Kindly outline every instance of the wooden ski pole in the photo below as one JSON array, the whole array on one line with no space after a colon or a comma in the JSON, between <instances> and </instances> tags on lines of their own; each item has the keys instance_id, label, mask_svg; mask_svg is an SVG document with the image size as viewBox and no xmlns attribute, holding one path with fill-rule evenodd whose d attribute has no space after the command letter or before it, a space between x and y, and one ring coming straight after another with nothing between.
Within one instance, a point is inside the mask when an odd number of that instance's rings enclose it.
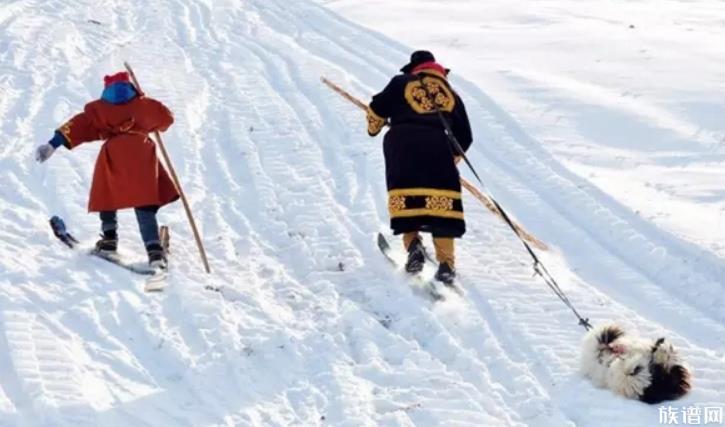
<instances>
[{"instance_id":1,"label":"wooden ski pole","mask_svg":"<svg viewBox=\"0 0 725 427\"><path fill-rule=\"evenodd\" d=\"M172 180L178 191L189 222L206 272L211 273L210 268L205 250L187 199L184 193L179 180L159 132L154 130L154 135L158 146L160 150L165 163L171 175ZM123 63L128 72L133 82L139 93L143 93L139 83L130 65L126 62Z\"/></svg>"},{"instance_id":2,"label":"wooden ski pole","mask_svg":"<svg viewBox=\"0 0 725 427\"><path fill-rule=\"evenodd\" d=\"M471 194L485 205L487 209L496 214L497 216L502 217L501 214L489 197L482 192L470 182L463 178L459 179L463 187L467 189ZM513 222L514 227L517 233L525 240L540 250L548 250L548 246L537 238L524 229L517 223Z\"/></svg>"},{"instance_id":3,"label":"wooden ski pole","mask_svg":"<svg viewBox=\"0 0 725 427\"><path fill-rule=\"evenodd\" d=\"M472 184L463 178L461 178L461 184L490 211L503 220L502 215L492 202L488 196L487 196ZM340 87L323 76L321 79L322 82L334 91L361 109L367 112L368 106L358 99L354 97ZM547 250L548 246L534 236L517 223L512 222L518 234L525 240L541 250Z\"/></svg>"},{"instance_id":4,"label":"wooden ski pole","mask_svg":"<svg viewBox=\"0 0 725 427\"><path fill-rule=\"evenodd\" d=\"M354 97L340 87L333 83L323 76L321 79L322 82L334 91L346 99L351 102L359 108L367 112L368 106L358 99Z\"/></svg>"}]
</instances>

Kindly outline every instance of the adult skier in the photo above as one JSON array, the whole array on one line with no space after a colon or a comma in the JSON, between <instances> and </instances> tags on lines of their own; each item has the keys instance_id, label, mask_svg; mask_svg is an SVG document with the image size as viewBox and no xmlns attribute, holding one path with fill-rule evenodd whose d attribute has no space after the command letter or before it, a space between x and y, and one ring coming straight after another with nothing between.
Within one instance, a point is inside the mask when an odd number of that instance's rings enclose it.
<instances>
[{"instance_id":1,"label":"adult skier","mask_svg":"<svg viewBox=\"0 0 725 427\"><path fill-rule=\"evenodd\" d=\"M459 172L457 168L458 155L445 133L445 128L437 111L446 119L464 152L472 144L472 132L463 102L447 80L449 70L437 63L432 53L427 51L415 51L410 60L381 92L372 98L367 115L369 136L377 136L387 123L391 126L384 138L384 150L389 213L394 234L403 234L403 243L408 255L405 270L410 273L419 273L425 264L425 250L419 232L431 232L439 267L434 278L450 286L455 281L455 257L454 238L460 238L465 232L465 226Z\"/></svg>"},{"instance_id":2,"label":"adult skier","mask_svg":"<svg viewBox=\"0 0 725 427\"><path fill-rule=\"evenodd\" d=\"M140 231L148 256L149 264L155 268L166 268L166 259L160 240L156 215L159 208L178 199L180 194L157 157L155 143L148 136L152 131L166 131L173 122L173 115L161 102L145 96L130 83L128 72L119 73L104 77L104 89L100 98L85 105L83 112L77 114L57 129L49 142L38 147L36 151L36 160L42 163L49 159L60 145L72 150L83 143L99 140L105 141L97 157L88 205L89 212L100 212L102 237L96 244L96 250L115 255L118 245L117 209L134 208Z\"/></svg>"}]
</instances>

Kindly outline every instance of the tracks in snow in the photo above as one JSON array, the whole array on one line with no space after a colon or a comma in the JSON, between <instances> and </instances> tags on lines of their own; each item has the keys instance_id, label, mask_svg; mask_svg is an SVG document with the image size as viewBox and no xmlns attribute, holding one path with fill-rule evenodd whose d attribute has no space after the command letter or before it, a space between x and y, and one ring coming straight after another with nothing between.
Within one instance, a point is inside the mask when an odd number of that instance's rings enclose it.
<instances>
[{"instance_id":1,"label":"tracks in snow","mask_svg":"<svg viewBox=\"0 0 725 427\"><path fill-rule=\"evenodd\" d=\"M606 422L641 424L654 420L651 410L593 389L574 374L580 332L568 311L531 275L522 250L506 228L474 204L466 205L472 233L460 245L461 278L469 293L466 300L434 307L423 303L379 259L371 239L386 220L382 153L377 141L364 138L364 119L318 83L321 73L342 81L363 95L380 88L409 51L309 3L275 1L165 2L153 7L158 20L121 6L96 25L73 21L65 38L80 38L79 53L106 52L73 68L89 87L97 87L86 76L98 76L129 58L147 90L177 111L177 123L165 138L203 228L216 275L208 277L181 263L170 291L159 300L142 297L129 278L104 265L91 272L83 261L45 247L47 236L35 230L37 211L59 210L78 221L87 235L97 228L96 219L82 215L94 149L55 156L51 167L41 171L24 166L31 150L21 135L38 141L89 95L85 86L53 71L71 69L72 47L47 63L16 48L6 55L16 65L0 83L12 95L0 103L0 133L13 143L2 152L3 181L18 185L14 192L0 190L1 205L17 206L2 224L0 291L4 337L0 370L9 374L1 384L0 409L27 423L39 414L59 423L288 425L350 422L361 424L562 425L582 422L577 407L596 401ZM692 401L723 401L723 330L715 279L721 265L705 256L697 265L684 265L693 252L635 217L561 168L479 89L458 81L479 136L471 154L495 193L538 233L562 249L563 257L544 255L577 306L596 321L621 320L651 335L669 329L696 369L697 388ZM192 260L195 256L190 236L177 207L161 213L174 230L176 258ZM32 258L49 260L33 270L11 260L24 241L30 241ZM35 32L57 12L68 22L73 14L62 2L40 10ZM27 25L18 11L12 18L0 18L0 30ZM81 377L106 390L99 397L85 395ZM47 190L62 184L75 195L64 200ZM50 323L28 312L64 313ZM35 49L15 31L6 32L27 50ZM31 86L30 97L17 96L12 86ZM201 290L207 284L222 288L225 298ZM577 253L583 245L597 265ZM122 223L132 242L133 223ZM51 43L40 38L37 50ZM635 242L621 249L620 240Z\"/></svg>"}]
</instances>

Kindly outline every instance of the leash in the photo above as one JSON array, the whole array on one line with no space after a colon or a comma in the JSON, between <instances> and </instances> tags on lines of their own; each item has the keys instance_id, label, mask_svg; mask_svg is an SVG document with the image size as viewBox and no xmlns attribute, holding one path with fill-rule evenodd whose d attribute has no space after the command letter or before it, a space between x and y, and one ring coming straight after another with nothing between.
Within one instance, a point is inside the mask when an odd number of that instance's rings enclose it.
<instances>
[{"instance_id":1,"label":"leash","mask_svg":"<svg viewBox=\"0 0 725 427\"><path fill-rule=\"evenodd\" d=\"M505 221L523 245L533 260L534 275L540 276L557 297L574 313L578 320L578 324L584 327L587 331L593 328L588 318L584 318L580 315L566 295L527 242L521 235L508 215L498 202L492 196L490 199ZM418 73L418 79L428 99L431 103L444 127L444 132L447 137L452 154L457 155L462 157L469 168L480 184L485 188L485 185L477 172L469 160L452 130L448 121L430 93L423 79L424 73ZM431 78L438 78L431 75Z\"/></svg>"}]
</instances>

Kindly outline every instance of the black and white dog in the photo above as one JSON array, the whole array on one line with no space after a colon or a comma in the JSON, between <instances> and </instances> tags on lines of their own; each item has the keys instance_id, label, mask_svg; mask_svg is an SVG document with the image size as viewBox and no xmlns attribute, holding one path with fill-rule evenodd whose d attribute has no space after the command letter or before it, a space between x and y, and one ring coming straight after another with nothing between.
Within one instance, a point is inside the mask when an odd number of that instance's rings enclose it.
<instances>
[{"instance_id":1,"label":"black and white dog","mask_svg":"<svg viewBox=\"0 0 725 427\"><path fill-rule=\"evenodd\" d=\"M595 328L587 333L583 342L581 365L581 372L599 387L608 388L616 393L631 399L636 399L651 404L680 398L690 390L691 373L682 362L671 343L662 338L653 341L627 335L621 328L614 324Z\"/></svg>"}]
</instances>

